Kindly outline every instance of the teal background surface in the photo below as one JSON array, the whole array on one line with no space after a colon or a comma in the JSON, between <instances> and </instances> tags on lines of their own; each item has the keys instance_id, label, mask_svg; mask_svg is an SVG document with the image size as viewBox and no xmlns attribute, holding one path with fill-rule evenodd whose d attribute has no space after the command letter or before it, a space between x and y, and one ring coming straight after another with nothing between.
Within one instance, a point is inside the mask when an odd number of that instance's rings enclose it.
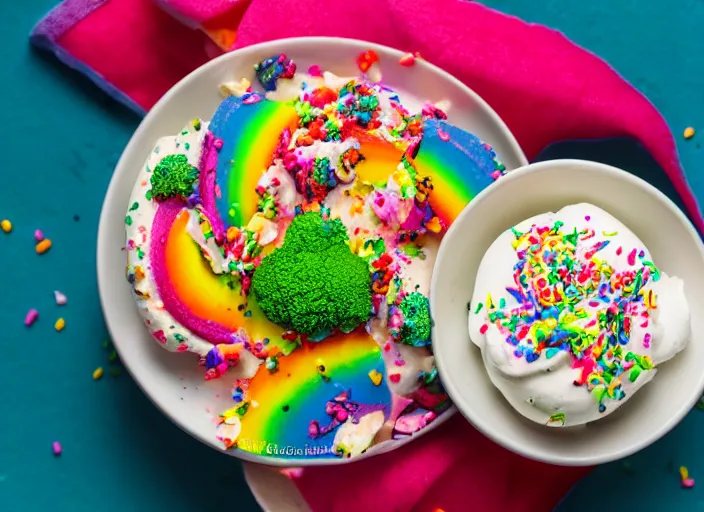
<instances>
[{"instance_id":1,"label":"teal background surface","mask_svg":"<svg viewBox=\"0 0 704 512\"><path fill-rule=\"evenodd\" d=\"M98 300L95 270L95 243L100 208L114 165L140 119L112 102L81 77L28 48L27 36L32 26L56 1L13 2L0 2L0 26L5 44L0 48L1 143L5 160L0 171L0 218L9 218L15 224L13 234L0 236L0 511L201 511L224 507L239 511L258 510L245 485L239 463L197 443L165 419L142 394L126 372L115 378L110 373L109 350L102 347L107 337ZM697 0L681 0L675 4L651 0L593 0L586 2L555 0L495 0L483 2L507 13L561 30L578 43L606 59L658 106L673 130L690 183L700 200L704 199L701 150L698 142L704 134L704 40L704 3ZM625 461L602 466L584 479L559 507L560 511L591 511L597 506L633 510L704 510L704 412L695 410L668 437ZM50 251L40 257L34 251L33 231L39 227L55 243ZM702 481L691 491L680 488L677 467L687 465L693 477ZM30 330L22 322L28 308L38 308L41 317ZM689 125L703 129L691 142L682 140L682 130ZM55 289L68 295L68 305L57 307L52 296ZM58 458L51 455L51 442L61 441L65 453ZM98 365L107 369L104 379L93 382L91 374ZM59 315L66 319L66 329L58 334L52 326ZM537 475L530 475L537 485L550 485Z\"/></svg>"}]
</instances>

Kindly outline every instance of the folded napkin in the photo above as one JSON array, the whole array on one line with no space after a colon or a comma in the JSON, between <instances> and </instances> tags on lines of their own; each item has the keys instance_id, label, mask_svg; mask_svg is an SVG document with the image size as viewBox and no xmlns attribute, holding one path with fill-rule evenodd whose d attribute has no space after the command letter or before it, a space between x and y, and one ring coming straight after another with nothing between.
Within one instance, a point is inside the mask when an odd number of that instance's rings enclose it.
<instances>
[{"instance_id":1,"label":"folded napkin","mask_svg":"<svg viewBox=\"0 0 704 512\"><path fill-rule=\"evenodd\" d=\"M146 110L178 79L221 51L285 37L318 35L364 39L416 53L453 74L481 95L505 121L531 161L546 145L563 140L626 137L640 141L668 176L695 226L703 233L704 223L680 166L671 132L655 108L604 62L567 40L561 33L498 13L477 3L458 0L379 0L353 3L283 0L158 0L159 7L148 0L67 0L40 22L31 35L33 43L53 52L63 61L82 72L110 94L138 112ZM342 467L313 468L289 473L314 511L372 510L376 512L454 510L548 511L587 470L553 467L523 459L490 442L458 415L435 431L398 451Z\"/></svg>"}]
</instances>

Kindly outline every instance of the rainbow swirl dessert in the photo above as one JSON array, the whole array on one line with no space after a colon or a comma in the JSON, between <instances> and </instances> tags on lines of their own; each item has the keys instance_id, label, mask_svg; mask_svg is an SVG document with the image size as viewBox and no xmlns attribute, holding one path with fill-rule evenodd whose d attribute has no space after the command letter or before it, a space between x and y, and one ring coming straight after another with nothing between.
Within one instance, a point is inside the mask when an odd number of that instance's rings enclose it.
<instances>
[{"instance_id":1,"label":"rainbow swirl dessert","mask_svg":"<svg viewBox=\"0 0 704 512\"><path fill-rule=\"evenodd\" d=\"M295 65L283 55L258 63L255 69L266 95L245 87L222 102L210 123L196 119L177 135L160 139L136 181L126 218L127 277L150 334L168 351L197 353L206 379L228 379L232 384L232 408L218 415L213 433L226 447L279 458L354 457L376 444L414 435L448 409L450 403L439 381L430 345L429 283L437 246L446 228L469 200L505 172L492 149L474 136L447 123L441 109L427 104L420 113L409 113L393 90L363 78L340 78L311 68L308 74L295 74Z\"/></svg>"}]
</instances>

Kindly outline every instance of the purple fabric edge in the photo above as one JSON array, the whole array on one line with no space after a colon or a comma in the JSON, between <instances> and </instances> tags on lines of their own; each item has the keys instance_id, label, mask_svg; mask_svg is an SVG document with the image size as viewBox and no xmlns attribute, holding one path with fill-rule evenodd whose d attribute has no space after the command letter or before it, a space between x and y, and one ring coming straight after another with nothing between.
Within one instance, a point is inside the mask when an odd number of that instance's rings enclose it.
<instances>
[{"instance_id":1,"label":"purple fabric edge","mask_svg":"<svg viewBox=\"0 0 704 512\"><path fill-rule=\"evenodd\" d=\"M30 43L37 48L51 53L62 63L84 75L100 89L121 104L141 116L146 115L146 110L84 62L76 58L72 55L58 43L58 39L74 26L110 0L65 0L51 11L35 25L30 34Z\"/></svg>"},{"instance_id":2,"label":"purple fabric edge","mask_svg":"<svg viewBox=\"0 0 704 512\"><path fill-rule=\"evenodd\" d=\"M39 21L32 31L32 35L39 33L46 35L50 40L54 42L77 23L110 0L65 0L47 14L43 19Z\"/></svg>"}]
</instances>

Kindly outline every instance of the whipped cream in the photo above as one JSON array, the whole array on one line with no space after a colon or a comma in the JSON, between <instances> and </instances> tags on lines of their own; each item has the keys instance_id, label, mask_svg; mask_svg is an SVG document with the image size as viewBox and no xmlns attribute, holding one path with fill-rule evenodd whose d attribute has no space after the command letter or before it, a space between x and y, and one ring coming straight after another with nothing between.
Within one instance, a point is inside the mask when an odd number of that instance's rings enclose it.
<instances>
[{"instance_id":1,"label":"whipped cream","mask_svg":"<svg viewBox=\"0 0 704 512\"><path fill-rule=\"evenodd\" d=\"M490 379L514 408L528 419L555 427L580 425L600 419L614 411L656 375L658 365L672 358L686 346L691 332L689 309L681 280L658 270L642 241L622 223L606 212L590 204L577 204L530 218L503 233L488 249L479 267L469 314L470 339L479 347Z\"/></svg>"}]
</instances>

